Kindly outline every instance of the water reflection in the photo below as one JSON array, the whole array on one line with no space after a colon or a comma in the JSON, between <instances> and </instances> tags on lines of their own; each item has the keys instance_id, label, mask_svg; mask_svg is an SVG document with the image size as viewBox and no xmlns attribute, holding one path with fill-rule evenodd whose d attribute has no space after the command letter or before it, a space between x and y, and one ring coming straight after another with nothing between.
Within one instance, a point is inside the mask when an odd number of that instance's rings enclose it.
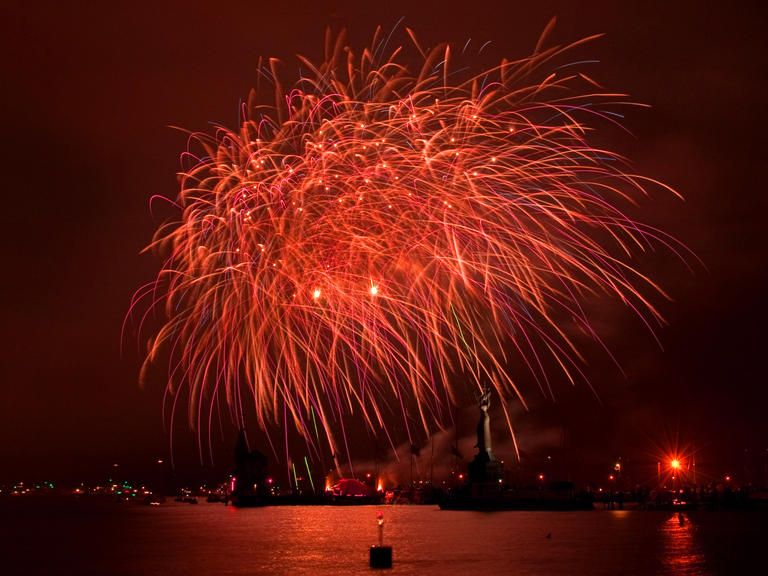
<instances>
[{"instance_id":1,"label":"water reflection","mask_svg":"<svg viewBox=\"0 0 768 576\"><path fill-rule=\"evenodd\" d=\"M705 564L705 557L697 536L698 525L692 521L689 515L683 512L679 512L671 515L660 527L662 552L661 559L665 574L684 575L706 575L711 574Z\"/></svg>"},{"instance_id":2,"label":"water reflection","mask_svg":"<svg viewBox=\"0 0 768 576\"><path fill-rule=\"evenodd\" d=\"M761 573L758 567L764 564L766 514L761 513L700 511L684 512L682 523L676 513L656 511L564 512L506 512L494 513L443 511L431 506L347 507L304 506L240 509L202 502L196 506L172 502L158 507L122 505L96 499L0 499L0 573L4 576L47 574L70 576L111 574L123 576L185 576L277 574L296 576L375 576L368 566L368 548L379 540L376 513L381 509L385 516L384 544L393 546L394 564L389 576L508 574L519 576L629 576L745 574Z\"/></svg>"}]
</instances>

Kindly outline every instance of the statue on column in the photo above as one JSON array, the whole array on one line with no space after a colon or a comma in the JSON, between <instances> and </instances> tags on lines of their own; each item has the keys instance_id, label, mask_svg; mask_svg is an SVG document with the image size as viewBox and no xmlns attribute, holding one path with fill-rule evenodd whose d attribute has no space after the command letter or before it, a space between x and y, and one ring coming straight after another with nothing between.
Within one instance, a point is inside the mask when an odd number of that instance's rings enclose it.
<instances>
[{"instance_id":1,"label":"statue on column","mask_svg":"<svg viewBox=\"0 0 768 576\"><path fill-rule=\"evenodd\" d=\"M479 408L481 412L477 427L477 437L478 459L483 460L488 462L495 461L492 451L492 444L490 428L490 418L488 414L488 410L490 406L491 389L486 384L483 389L478 399Z\"/></svg>"},{"instance_id":2,"label":"statue on column","mask_svg":"<svg viewBox=\"0 0 768 576\"><path fill-rule=\"evenodd\" d=\"M490 423L490 418L488 412L490 406L491 388L486 385L478 397L478 404L480 415L477 427L477 446L478 452L468 467L470 488L473 496L492 496L498 493L501 487L500 481L503 475L501 463L493 456Z\"/></svg>"}]
</instances>

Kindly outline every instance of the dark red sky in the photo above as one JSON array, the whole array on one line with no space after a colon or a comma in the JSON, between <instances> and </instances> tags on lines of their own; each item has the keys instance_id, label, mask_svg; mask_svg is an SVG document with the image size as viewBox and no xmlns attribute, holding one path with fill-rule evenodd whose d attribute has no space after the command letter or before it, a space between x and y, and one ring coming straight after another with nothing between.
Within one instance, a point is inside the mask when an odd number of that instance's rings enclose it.
<instances>
[{"instance_id":1,"label":"dark red sky","mask_svg":"<svg viewBox=\"0 0 768 576\"><path fill-rule=\"evenodd\" d=\"M546 406L523 418L521 425L532 436L538 427L568 426L576 447L594 454L640 454L674 435L701 448L702 459L739 464L745 450L768 449L766 354L766 207L765 176L766 22L750 7L709 6L701 2L555 2L354 2L34 2L9 0L1 7L3 164L2 257L3 280L0 391L0 476L71 475L104 469L110 461L140 462L168 450L160 419L160 381L142 391L137 384L139 358L132 347L120 357L120 326L133 290L151 277L158 261L139 254L158 222L149 215L148 200L152 194L174 195L179 154L186 140L168 125L205 130L209 121L235 125L238 101L254 83L257 57L274 55L289 61L295 52L320 57L324 26L349 26L353 43L368 41L377 23L389 29L402 16L427 44L492 40L491 55L524 57L552 15L559 18L553 40L565 41L604 31L606 36L579 53L602 60L592 74L610 87L654 108L629 114L625 124L635 135L614 144L633 159L638 171L668 183L685 195L685 203L661 196L649 200L638 213L647 221L660 225L691 247L707 266L691 273L670 260L651 261L649 272L667 288L675 302L661 304L670 326L659 331L663 352L634 324L613 325L608 342L624 365L629 378L600 370L591 375L601 395L601 406L586 391L564 392L556 410Z\"/></svg>"}]
</instances>

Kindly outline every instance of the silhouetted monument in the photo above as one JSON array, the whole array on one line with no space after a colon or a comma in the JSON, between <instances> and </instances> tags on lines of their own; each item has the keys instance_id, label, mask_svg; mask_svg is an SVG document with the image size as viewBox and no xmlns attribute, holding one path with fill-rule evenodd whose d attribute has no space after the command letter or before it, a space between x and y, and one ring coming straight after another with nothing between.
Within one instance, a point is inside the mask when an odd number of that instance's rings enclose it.
<instances>
[{"instance_id":1,"label":"silhouetted monument","mask_svg":"<svg viewBox=\"0 0 768 576\"><path fill-rule=\"evenodd\" d=\"M267 457L257 450L249 451L245 431L241 429L235 447L235 468L233 476L233 484L230 496L232 503L237 506L254 506L263 504L269 494L267 483Z\"/></svg>"},{"instance_id":2,"label":"silhouetted monument","mask_svg":"<svg viewBox=\"0 0 768 576\"><path fill-rule=\"evenodd\" d=\"M452 495L440 502L440 509L461 510L585 510L592 509L592 500L588 497L576 496L573 492L573 485L569 483L570 491L546 489L531 490L517 487L503 487L503 465L493 455L489 412L491 393L491 389L486 385L478 397L480 416L477 427L477 444L478 452L468 467L468 482Z\"/></svg>"},{"instance_id":3,"label":"silhouetted monument","mask_svg":"<svg viewBox=\"0 0 768 576\"><path fill-rule=\"evenodd\" d=\"M477 427L477 444L478 452L468 467L470 488L472 496L493 496L499 494L502 487L501 482L503 475L502 465L494 456L492 450L492 441L490 427L490 418L488 412L490 405L491 389L486 385L478 398L480 416Z\"/></svg>"}]
</instances>

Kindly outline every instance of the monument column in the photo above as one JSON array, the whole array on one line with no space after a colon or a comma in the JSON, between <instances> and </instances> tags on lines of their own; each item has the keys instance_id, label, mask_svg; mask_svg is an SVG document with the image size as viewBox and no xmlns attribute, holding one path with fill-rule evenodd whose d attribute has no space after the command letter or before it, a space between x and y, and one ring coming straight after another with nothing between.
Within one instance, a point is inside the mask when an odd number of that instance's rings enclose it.
<instances>
[{"instance_id":1,"label":"monument column","mask_svg":"<svg viewBox=\"0 0 768 576\"><path fill-rule=\"evenodd\" d=\"M469 466L469 482L472 496L478 497L489 496L498 496L501 490L502 468L501 464L494 456L492 450L492 442L490 426L490 417L488 411L490 407L491 388L485 385L478 399L478 405L480 412L477 428L477 444L478 452Z\"/></svg>"}]
</instances>

